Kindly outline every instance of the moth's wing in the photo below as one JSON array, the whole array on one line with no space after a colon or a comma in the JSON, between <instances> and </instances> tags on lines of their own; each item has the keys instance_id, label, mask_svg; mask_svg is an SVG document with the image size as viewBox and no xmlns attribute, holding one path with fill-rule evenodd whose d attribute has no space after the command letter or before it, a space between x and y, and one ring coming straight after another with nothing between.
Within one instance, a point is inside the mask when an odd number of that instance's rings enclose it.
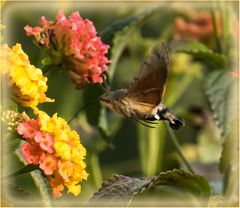
<instances>
[{"instance_id":1,"label":"moth's wing","mask_svg":"<svg viewBox=\"0 0 240 208\"><path fill-rule=\"evenodd\" d=\"M133 111L138 113L139 116L141 114L144 115L151 113L154 107L156 107L156 105L152 105L154 104L140 102L126 98L122 100L123 104L126 100L128 106L129 106L132 111L133 109Z\"/></svg>"},{"instance_id":2,"label":"moth's wing","mask_svg":"<svg viewBox=\"0 0 240 208\"><path fill-rule=\"evenodd\" d=\"M164 93L168 75L169 66L170 60L169 62L169 57L167 45L165 43L160 46L154 48L150 56L146 58L141 67L140 72L138 76L129 88L126 94L126 99L137 102L144 103L148 103L154 106L158 105L161 101Z\"/></svg>"}]
</instances>

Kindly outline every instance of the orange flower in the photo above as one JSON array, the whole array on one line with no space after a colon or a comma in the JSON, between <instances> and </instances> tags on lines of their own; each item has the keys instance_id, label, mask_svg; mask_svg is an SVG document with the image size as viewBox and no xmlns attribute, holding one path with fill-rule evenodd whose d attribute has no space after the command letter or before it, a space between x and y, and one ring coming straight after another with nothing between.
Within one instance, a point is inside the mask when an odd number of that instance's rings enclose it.
<instances>
[{"instance_id":1,"label":"orange flower","mask_svg":"<svg viewBox=\"0 0 240 208\"><path fill-rule=\"evenodd\" d=\"M192 16L190 21L189 22L184 19L185 18L180 17L176 17L174 21L174 38L176 39L189 38L195 38L201 40L212 39L214 36L214 30L211 17L210 12L204 12L200 13L196 13L198 14L196 16ZM221 17L217 16L217 24L219 32L221 33L222 28L220 18Z\"/></svg>"},{"instance_id":2,"label":"orange flower","mask_svg":"<svg viewBox=\"0 0 240 208\"><path fill-rule=\"evenodd\" d=\"M39 165L39 168L43 170L48 179L53 190L53 195L56 197L60 197L65 185L68 189L68 191L76 196L80 194L81 188L80 182L87 179L88 174L85 170L86 166L85 162L86 150L80 142L80 137L75 131L71 130L66 121L55 114L51 117L42 111L36 111L38 118L36 119L30 119L18 125L17 129L19 134L28 140L21 146L21 153L29 164L34 164Z\"/></svg>"}]
</instances>

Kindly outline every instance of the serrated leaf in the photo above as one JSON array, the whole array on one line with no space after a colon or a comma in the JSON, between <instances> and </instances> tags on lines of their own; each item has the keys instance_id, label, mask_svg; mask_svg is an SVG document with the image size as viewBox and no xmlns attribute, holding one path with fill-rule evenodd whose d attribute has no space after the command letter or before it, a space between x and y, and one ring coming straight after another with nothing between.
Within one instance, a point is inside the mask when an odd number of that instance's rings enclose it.
<instances>
[{"instance_id":1,"label":"serrated leaf","mask_svg":"<svg viewBox=\"0 0 240 208\"><path fill-rule=\"evenodd\" d=\"M211 188L208 182L204 177L190 173L180 169L175 169L172 171L168 171L164 173L160 173L155 183L157 185L170 185L181 188L189 192L195 196L202 204L202 205L206 205L211 194Z\"/></svg>"},{"instance_id":2,"label":"serrated leaf","mask_svg":"<svg viewBox=\"0 0 240 208\"><path fill-rule=\"evenodd\" d=\"M119 30L114 34L113 45L111 48L111 63L110 67L108 71L110 81L110 83L112 79L115 72L116 67L120 57L124 49L127 44L129 39L134 32L141 27L143 23L157 11L157 9L151 9L147 10L134 17L130 18L131 20L124 22L129 24L122 24L122 26L125 26L120 30Z\"/></svg>"},{"instance_id":3,"label":"serrated leaf","mask_svg":"<svg viewBox=\"0 0 240 208\"><path fill-rule=\"evenodd\" d=\"M171 49L175 52L182 52L187 53L192 55L196 58L200 59L218 68L224 68L224 67L226 64L226 59L224 55L217 53L215 53L211 50L205 45L197 41L191 40L186 40L182 41L176 41L171 44Z\"/></svg>"},{"instance_id":4,"label":"serrated leaf","mask_svg":"<svg viewBox=\"0 0 240 208\"><path fill-rule=\"evenodd\" d=\"M211 189L208 183L208 181L201 176L195 175L185 171L176 169L172 171L163 172L156 176L152 176L140 178L134 178L126 176L120 175L115 175L111 178L104 182L98 192L94 194L89 203L101 203L101 205L106 205L110 206L113 205L124 206L129 205L133 196L142 192L147 189L150 189L156 186L163 185L168 185L180 188L192 194L199 200L202 205L206 205L211 194Z\"/></svg>"},{"instance_id":5,"label":"serrated leaf","mask_svg":"<svg viewBox=\"0 0 240 208\"><path fill-rule=\"evenodd\" d=\"M228 134L231 122L235 113L233 111L235 104L234 104L236 100L237 99L232 96L232 92L235 81L230 75L228 72L216 71L212 73L211 73L207 79L205 87L205 90L211 105L212 110L214 115L214 118L221 132L224 137Z\"/></svg>"},{"instance_id":6,"label":"serrated leaf","mask_svg":"<svg viewBox=\"0 0 240 208\"><path fill-rule=\"evenodd\" d=\"M237 160L239 152L238 140L239 138L239 106L238 99L239 93L238 82L238 78L232 77L229 72L223 73L217 72L213 72L210 76L207 81L206 90L216 122L221 130L224 141L222 147L223 147L219 165L220 172L224 173L224 186L223 188L225 196L230 202L232 198L237 192L238 187L235 180L238 174L238 160Z\"/></svg>"},{"instance_id":7,"label":"serrated leaf","mask_svg":"<svg viewBox=\"0 0 240 208\"><path fill-rule=\"evenodd\" d=\"M121 205L126 206L133 196L134 194L139 193L140 193L148 187L154 181L155 177L138 178L134 178L126 176L116 174L111 178L106 181L103 182L102 186L99 190L99 191L95 193L93 197L91 198L91 202L98 201L102 201L104 205L105 203L109 205L117 203L119 205Z\"/></svg>"}]
</instances>

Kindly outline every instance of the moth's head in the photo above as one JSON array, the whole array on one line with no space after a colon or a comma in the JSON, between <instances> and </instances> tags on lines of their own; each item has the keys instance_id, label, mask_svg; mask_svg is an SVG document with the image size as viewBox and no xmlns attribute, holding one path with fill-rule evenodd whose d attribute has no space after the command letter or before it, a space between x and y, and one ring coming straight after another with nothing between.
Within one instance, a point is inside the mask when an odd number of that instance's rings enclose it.
<instances>
[{"instance_id":1,"label":"moth's head","mask_svg":"<svg viewBox=\"0 0 240 208\"><path fill-rule=\"evenodd\" d=\"M99 99L99 100L102 105L107 107L111 109L112 107L112 97L110 93L108 94L104 93L106 94L101 95Z\"/></svg>"}]
</instances>

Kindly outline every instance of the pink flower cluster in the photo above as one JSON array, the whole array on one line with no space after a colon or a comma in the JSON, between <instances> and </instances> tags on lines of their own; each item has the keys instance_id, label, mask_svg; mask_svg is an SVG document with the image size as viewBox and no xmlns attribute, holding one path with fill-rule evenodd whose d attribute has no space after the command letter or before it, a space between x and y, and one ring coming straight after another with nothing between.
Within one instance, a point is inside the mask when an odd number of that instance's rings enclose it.
<instances>
[{"instance_id":1,"label":"pink flower cluster","mask_svg":"<svg viewBox=\"0 0 240 208\"><path fill-rule=\"evenodd\" d=\"M214 31L211 16L209 12L201 12L203 13L198 13L197 15L192 17L192 18L189 22L184 19L181 17L176 17L174 21L174 37L175 39L186 38L195 38L201 40L206 40L210 39L214 37ZM221 33L222 27L221 29L221 24L219 16L217 16L217 24L219 32Z\"/></svg>"},{"instance_id":2,"label":"pink flower cluster","mask_svg":"<svg viewBox=\"0 0 240 208\"><path fill-rule=\"evenodd\" d=\"M101 38L96 36L97 34L93 23L87 19L83 19L78 12L73 12L67 19L64 15L64 12L60 10L56 17L56 21L47 21L45 17L41 17L40 23L43 27L35 27L25 26L25 30L28 36L34 36L36 41L48 54L54 64L63 65L69 72L70 77L77 89L80 89L90 82L95 83L100 83L103 81L101 74L108 69L107 65L110 61L104 56L107 54L109 46L104 44L101 40Z\"/></svg>"},{"instance_id":3,"label":"pink flower cluster","mask_svg":"<svg viewBox=\"0 0 240 208\"><path fill-rule=\"evenodd\" d=\"M40 165L39 167L43 170L46 175L51 175L53 172L57 167L57 158L53 157L49 157L48 153L50 154L54 153L54 141L52 137L48 133L44 133L40 131L40 126L37 120L35 120L31 119L23 123L20 123L17 128L18 133L24 138L28 140L22 145L21 152L28 164L33 164Z\"/></svg>"}]
</instances>

